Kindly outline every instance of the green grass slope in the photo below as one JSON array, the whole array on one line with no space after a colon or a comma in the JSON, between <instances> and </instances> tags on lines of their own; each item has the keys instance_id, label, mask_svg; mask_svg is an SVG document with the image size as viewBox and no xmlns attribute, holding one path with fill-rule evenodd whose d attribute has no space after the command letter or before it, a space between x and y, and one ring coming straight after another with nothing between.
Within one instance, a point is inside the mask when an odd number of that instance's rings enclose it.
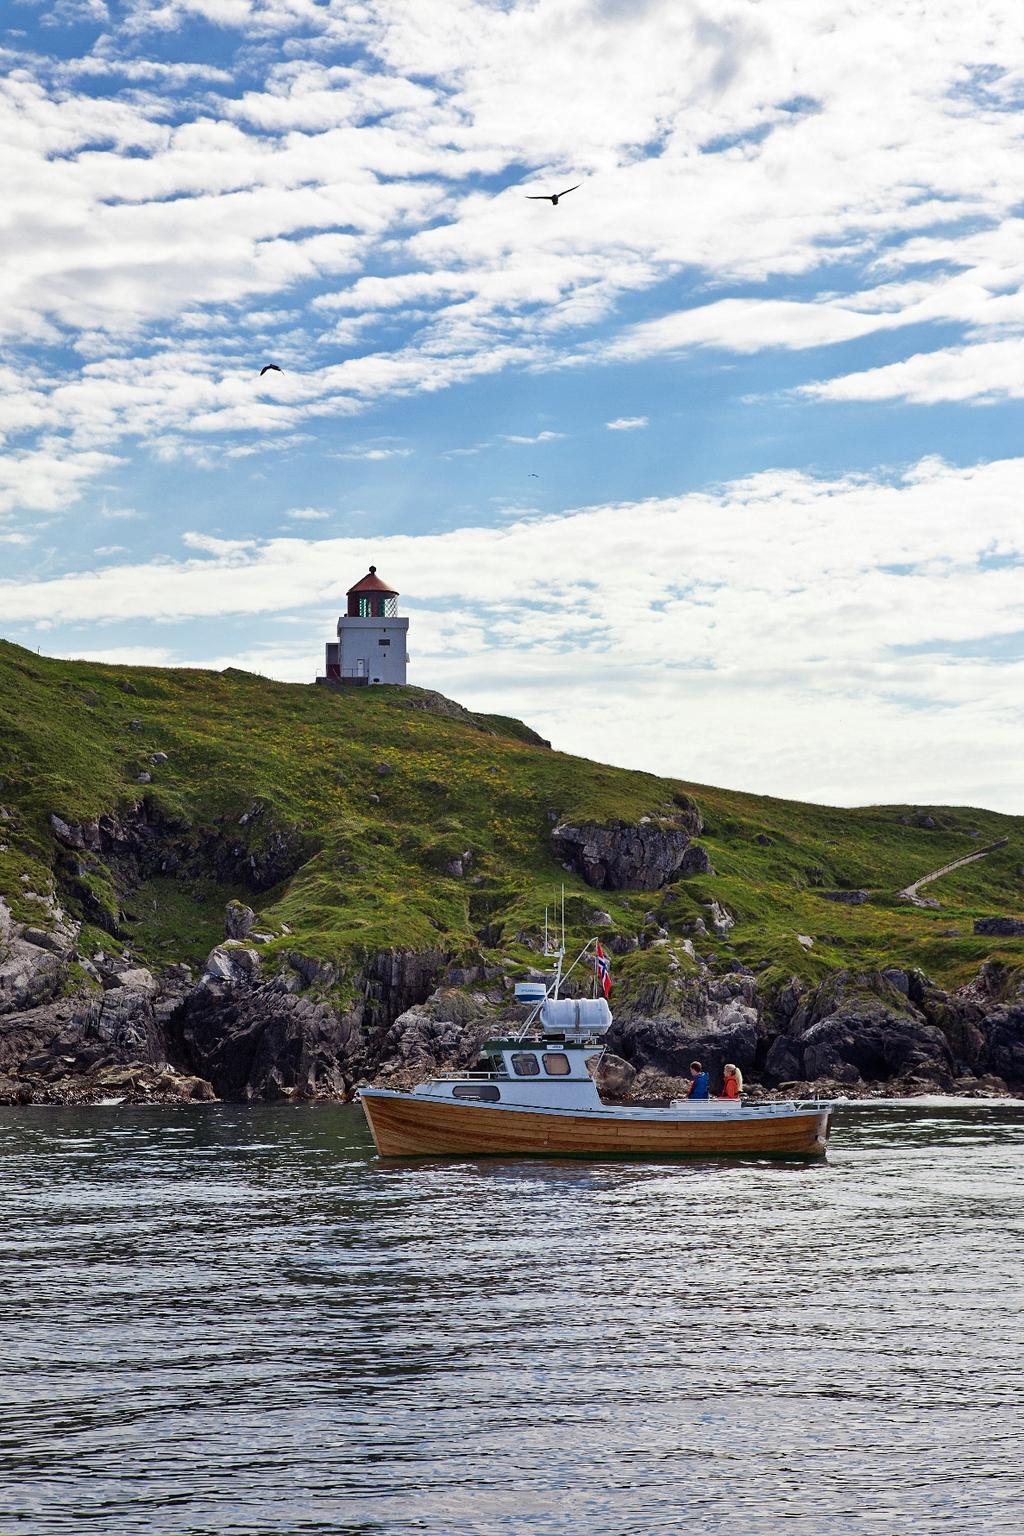
<instances>
[{"instance_id":1,"label":"green grass slope","mask_svg":"<svg viewBox=\"0 0 1024 1536\"><path fill-rule=\"evenodd\" d=\"M562 880L573 938L590 936L589 913L602 907L625 934L684 936L714 898L737 918L727 941L698 937L697 950L776 974L819 978L838 967L918 966L946 985L966 980L987 957L1024 961L1024 940L974 937L974 917L1019 912L1024 904L1024 819L974 809L895 806L845 810L735 792L619 769L549 750L520 722L466 713L438 714L433 696L415 689L332 690L278 683L244 673L121 667L48 659L0 641L0 891L21 919L38 918L23 893L57 887L70 909L93 925L99 912L148 963L200 959L222 935L224 903L236 895L257 908L259 927L278 936L265 953L288 948L343 961L383 948L443 948L454 955L492 954L530 962L521 936L535 935ZM126 893L98 857L80 858L73 882L49 824L51 812L72 823L129 810L143 800L168 823L229 842L258 856L282 841L297 850L294 873L258 895L210 870L165 873ZM645 814L668 814L691 795L700 806L715 874L681 880L656 893L595 891L564 870L550 848L554 821L633 822ZM915 878L1003 836L1010 840L997 852L926 887L942 908L923 911L896 900L896 892ZM620 958L616 977L638 985L666 967L668 950L655 945ZM853 908L830 902L822 891L867 888L871 901Z\"/></svg>"}]
</instances>

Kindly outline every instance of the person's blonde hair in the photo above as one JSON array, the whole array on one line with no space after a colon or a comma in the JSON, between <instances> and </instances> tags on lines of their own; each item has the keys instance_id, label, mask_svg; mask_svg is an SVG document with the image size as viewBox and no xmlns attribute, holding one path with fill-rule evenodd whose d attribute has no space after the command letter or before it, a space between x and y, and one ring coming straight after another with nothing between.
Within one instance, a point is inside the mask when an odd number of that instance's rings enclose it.
<instances>
[{"instance_id":1,"label":"person's blonde hair","mask_svg":"<svg viewBox=\"0 0 1024 1536\"><path fill-rule=\"evenodd\" d=\"M742 1094L743 1090L743 1080L741 1070L732 1063L726 1063L724 1067L724 1074L735 1078L738 1092Z\"/></svg>"}]
</instances>

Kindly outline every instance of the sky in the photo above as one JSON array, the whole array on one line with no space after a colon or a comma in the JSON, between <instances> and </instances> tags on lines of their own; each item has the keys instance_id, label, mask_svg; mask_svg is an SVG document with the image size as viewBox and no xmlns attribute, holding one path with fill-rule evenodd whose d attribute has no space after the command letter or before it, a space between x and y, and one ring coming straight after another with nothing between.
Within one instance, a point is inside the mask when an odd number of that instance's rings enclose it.
<instances>
[{"instance_id":1,"label":"sky","mask_svg":"<svg viewBox=\"0 0 1024 1536\"><path fill-rule=\"evenodd\" d=\"M696 781L831 803L962 803L1024 813L1024 39L1018 0L832 0L364 0L8 0L0 26L0 134L5 162L0 236L0 635L45 653L133 664L236 666L291 681L313 680L349 588L373 561L409 616L410 679L479 709L522 716L565 751ZM580 184L557 205L528 197Z\"/></svg>"}]
</instances>

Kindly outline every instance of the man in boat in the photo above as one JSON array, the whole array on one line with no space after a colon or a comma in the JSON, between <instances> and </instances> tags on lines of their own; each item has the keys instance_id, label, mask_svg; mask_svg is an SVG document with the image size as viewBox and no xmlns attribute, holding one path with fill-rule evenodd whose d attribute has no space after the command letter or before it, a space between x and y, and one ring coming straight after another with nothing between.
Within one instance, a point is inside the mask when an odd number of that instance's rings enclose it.
<instances>
[{"instance_id":1,"label":"man in boat","mask_svg":"<svg viewBox=\"0 0 1024 1536\"><path fill-rule=\"evenodd\" d=\"M709 1075L698 1060L690 1063L690 1074L691 1080L687 1098L694 1099L706 1099L710 1098L709 1083Z\"/></svg>"}]
</instances>

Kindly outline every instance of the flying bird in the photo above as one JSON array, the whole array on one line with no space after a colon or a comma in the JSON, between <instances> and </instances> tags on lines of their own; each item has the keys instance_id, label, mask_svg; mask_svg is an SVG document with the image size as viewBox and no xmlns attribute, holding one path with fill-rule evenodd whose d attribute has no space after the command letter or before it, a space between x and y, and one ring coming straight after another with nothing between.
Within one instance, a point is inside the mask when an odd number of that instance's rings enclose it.
<instances>
[{"instance_id":1,"label":"flying bird","mask_svg":"<svg viewBox=\"0 0 1024 1536\"><path fill-rule=\"evenodd\" d=\"M574 186L556 194L540 194L526 195L528 200L541 200L550 201L553 206L557 206L559 200L570 192L577 189L583 184L575 184Z\"/></svg>"},{"instance_id":2,"label":"flying bird","mask_svg":"<svg viewBox=\"0 0 1024 1536\"><path fill-rule=\"evenodd\" d=\"M271 371L284 372L277 364L269 364L260 369L260 375L261 379L266 372Z\"/></svg>"}]
</instances>

